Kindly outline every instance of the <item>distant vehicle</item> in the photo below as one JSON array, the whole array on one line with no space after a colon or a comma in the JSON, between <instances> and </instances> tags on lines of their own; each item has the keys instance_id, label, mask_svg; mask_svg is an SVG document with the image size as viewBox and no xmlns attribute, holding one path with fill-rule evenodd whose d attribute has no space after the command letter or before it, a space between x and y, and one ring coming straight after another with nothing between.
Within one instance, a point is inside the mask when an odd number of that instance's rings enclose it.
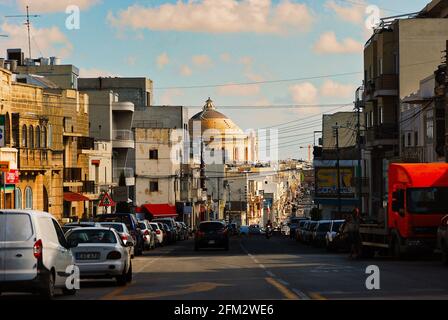
<instances>
[{"instance_id":1,"label":"distant vehicle","mask_svg":"<svg viewBox=\"0 0 448 320\"><path fill-rule=\"evenodd\" d=\"M156 218L158 219L153 219L152 222L160 222L164 223L168 225L173 235L172 239L174 240L171 242L175 242L177 239L178 238L177 233L177 228L176 221L172 218Z\"/></svg>"},{"instance_id":2,"label":"distant vehicle","mask_svg":"<svg viewBox=\"0 0 448 320\"><path fill-rule=\"evenodd\" d=\"M176 243L176 233L169 225L165 223L161 223L166 233L166 244Z\"/></svg>"},{"instance_id":3,"label":"distant vehicle","mask_svg":"<svg viewBox=\"0 0 448 320\"><path fill-rule=\"evenodd\" d=\"M50 213L27 210L1 210L0 215L0 262L0 292L22 292L37 293L48 299L53 299L56 288L61 289L65 295L73 295L77 291L67 289L65 284L68 274L66 273L67 267L74 265L74 258L71 251L76 245L67 241L59 224Z\"/></svg>"},{"instance_id":4,"label":"distant vehicle","mask_svg":"<svg viewBox=\"0 0 448 320\"><path fill-rule=\"evenodd\" d=\"M333 225L332 229L334 233L335 234L331 236L331 240L328 244L327 247L327 251L345 252L349 252L350 250L350 245L347 232L345 232L346 224L345 220L340 226L337 230L337 225Z\"/></svg>"},{"instance_id":5,"label":"distant vehicle","mask_svg":"<svg viewBox=\"0 0 448 320\"><path fill-rule=\"evenodd\" d=\"M302 237L303 229L305 225L309 220L303 220L301 221L300 221L296 229L295 230L295 238L298 242L302 241Z\"/></svg>"},{"instance_id":6,"label":"distant vehicle","mask_svg":"<svg viewBox=\"0 0 448 320\"><path fill-rule=\"evenodd\" d=\"M345 220L332 220L331 223L329 230L326 234L325 240L325 244L326 248L329 251L333 251L335 248L336 250L334 241L335 240L337 235L340 231L342 225L344 224Z\"/></svg>"},{"instance_id":7,"label":"distant vehicle","mask_svg":"<svg viewBox=\"0 0 448 320\"><path fill-rule=\"evenodd\" d=\"M135 244L135 256L141 256L143 252L144 248L144 243L143 234L139 228L138 221L135 215L130 213L116 213L112 214L103 214L97 216L97 222L117 222L124 223L129 230Z\"/></svg>"},{"instance_id":8,"label":"distant vehicle","mask_svg":"<svg viewBox=\"0 0 448 320\"><path fill-rule=\"evenodd\" d=\"M317 224L314 232L312 238L312 243L316 246L321 247L325 245L326 241L326 236L327 234L330 230L332 222L331 220L319 220Z\"/></svg>"},{"instance_id":9,"label":"distant vehicle","mask_svg":"<svg viewBox=\"0 0 448 320\"><path fill-rule=\"evenodd\" d=\"M440 249L442 256L442 260L445 265L448 265L448 216L447 214L442 220L438 230L438 248Z\"/></svg>"},{"instance_id":10,"label":"distant vehicle","mask_svg":"<svg viewBox=\"0 0 448 320\"><path fill-rule=\"evenodd\" d=\"M249 233L249 227L247 226L240 226L239 230L239 234L242 235L248 235Z\"/></svg>"},{"instance_id":11,"label":"distant vehicle","mask_svg":"<svg viewBox=\"0 0 448 320\"><path fill-rule=\"evenodd\" d=\"M229 238L228 231L225 224L221 222L215 221L207 221L205 222L201 222L195 235L195 243L194 247L195 251L197 251L202 248L206 248L210 247L217 248L224 248L225 250L229 250Z\"/></svg>"},{"instance_id":12,"label":"distant vehicle","mask_svg":"<svg viewBox=\"0 0 448 320\"><path fill-rule=\"evenodd\" d=\"M317 225L317 221L310 221L304 226L304 230L302 236L302 240L303 242L308 244L312 243L313 239L313 234Z\"/></svg>"},{"instance_id":13,"label":"distant vehicle","mask_svg":"<svg viewBox=\"0 0 448 320\"><path fill-rule=\"evenodd\" d=\"M81 278L92 278L96 279L103 278L115 278L118 285L123 286L132 281L132 263L128 247L132 245L129 241L126 245L122 240L118 233L112 228L78 228L70 231L67 235L67 239L69 243L78 245L71 249L75 258L75 263L79 268Z\"/></svg>"},{"instance_id":14,"label":"distant vehicle","mask_svg":"<svg viewBox=\"0 0 448 320\"><path fill-rule=\"evenodd\" d=\"M179 222L181 226L183 234L183 240L188 240L190 235L190 231L188 226L183 222Z\"/></svg>"},{"instance_id":15,"label":"distant vehicle","mask_svg":"<svg viewBox=\"0 0 448 320\"><path fill-rule=\"evenodd\" d=\"M131 247L130 245L130 250L131 258L134 258L135 250L135 244L131 235L129 231L124 223L117 223L111 222L113 223L105 222L101 222L103 223L99 223L100 227L108 228L112 228L117 231L121 238L124 243L126 244L131 241L132 245Z\"/></svg>"},{"instance_id":16,"label":"distant vehicle","mask_svg":"<svg viewBox=\"0 0 448 320\"><path fill-rule=\"evenodd\" d=\"M253 224L255 225L250 225L249 228L249 234L255 235L259 235L263 233L261 227L259 225Z\"/></svg>"},{"instance_id":17,"label":"distant vehicle","mask_svg":"<svg viewBox=\"0 0 448 320\"><path fill-rule=\"evenodd\" d=\"M144 243L144 247L146 250L150 250L155 248L156 244L155 235L155 233L150 225L148 220L143 220L138 222L139 226L140 229L143 234Z\"/></svg>"},{"instance_id":18,"label":"distant vehicle","mask_svg":"<svg viewBox=\"0 0 448 320\"><path fill-rule=\"evenodd\" d=\"M238 228L236 223L231 223L227 225L228 230L230 235L234 235L238 234Z\"/></svg>"},{"instance_id":19,"label":"distant vehicle","mask_svg":"<svg viewBox=\"0 0 448 320\"><path fill-rule=\"evenodd\" d=\"M288 223L283 223L281 227L281 234L287 236L289 236L290 233L290 229L288 225L286 224Z\"/></svg>"},{"instance_id":20,"label":"distant vehicle","mask_svg":"<svg viewBox=\"0 0 448 320\"><path fill-rule=\"evenodd\" d=\"M388 178L388 204L384 224L378 218L376 223L361 224L359 232L362 244L362 255L366 257L374 257L375 251L388 249L395 257L399 258L406 254L419 251L433 252L437 244L437 232L441 219L447 214L448 184L448 163L425 163L413 164L395 163L389 165Z\"/></svg>"},{"instance_id":21,"label":"distant vehicle","mask_svg":"<svg viewBox=\"0 0 448 320\"><path fill-rule=\"evenodd\" d=\"M163 236L164 238L163 231L159 225L159 224L154 222L150 222L150 224L153 230L156 234L156 245L161 246L163 245L163 240L164 242Z\"/></svg>"},{"instance_id":22,"label":"distant vehicle","mask_svg":"<svg viewBox=\"0 0 448 320\"><path fill-rule=\"evenodd\" d=\"M298 226L300 221L307 220L309 219L305 217L293 217L289 220L288 224L290 231L289 235L292 240L295 236L295 231Z\"/></svg>"},{"instance_id":23,"label":"distant vehicle","mask_svg":"<svg viewBox=\"0 0 448 320\"><path fill-rule=\"evenodd\" d=\"M62 226L62 227L64 234L70 230L74 228L92 227L96 227L100 226L98 223L94 222L76 222L72 223L68 223Z\"/></svg>"}]
</instances>

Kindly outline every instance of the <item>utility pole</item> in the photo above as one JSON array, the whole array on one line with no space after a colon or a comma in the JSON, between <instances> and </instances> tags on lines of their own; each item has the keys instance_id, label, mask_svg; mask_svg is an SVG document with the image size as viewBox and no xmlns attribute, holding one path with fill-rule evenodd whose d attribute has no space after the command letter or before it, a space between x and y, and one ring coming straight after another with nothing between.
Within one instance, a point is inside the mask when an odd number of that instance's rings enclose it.
<instances>
[{"instance_id":1,"label":"utility pole","mask_svg":"<svg viewBox=\"0 0 448 320\"><path fill-rule=\"evenodd\" d=\"M361 109L360 100L358 95L359 93L359 88L357 91L357 95L355 105L356 110L357 114L357 134L358 168L358 173L359 175L357 183L358 195L358 208L361 214L363 206L362 193L362 154L361 133L361 128L360 117Z\"/></svg>"},{"instance_id":2,"label":"utility pole","mask_svg":"<svg viewBox=\"0 0 448 320\"><path fill-rule=\"evenodd\" d=\"M339 127L337 122L336 125L333 127L334 133L336 140L337 163L337 187L338 207L338 213L340 219L342 211L341 194L341 185L340 164L340 160L339 139Z\"/></svg>"},{"instance_id":3,"label":"utility pole","mask_svg":"<svg viewBox=\"0 0 448 320\"><path fill-rule=\"evenodd\" d=\"M27 26L28 38L28 44L29 54L29 58L32 59L31 42L31 38L30 29L31 23L30 18L36 18L41 16L39 15L30 15L29 12L29 6L26 6L26 15L22 15L4 16L7 18L26 18L26 20L25 25Z\"/></svg>"}]
</instances>

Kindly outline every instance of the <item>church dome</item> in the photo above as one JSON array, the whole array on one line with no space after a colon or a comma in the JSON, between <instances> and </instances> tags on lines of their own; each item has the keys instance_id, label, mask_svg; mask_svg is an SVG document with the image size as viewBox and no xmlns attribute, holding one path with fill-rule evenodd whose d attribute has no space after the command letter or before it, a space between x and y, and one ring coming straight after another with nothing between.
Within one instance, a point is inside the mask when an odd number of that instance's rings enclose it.
<instances>
[{"instance_id":1,"label":"church dome","mask_svg":"<svg viewBox=\"0 0 448 320\"><path fill-rule=\"evenodd\" d=\"M201 128L202 132L209 129L222 130L229 130L235 132L242 133L241 129L230 119L226 116L220 112L216 110L212 100L209 98L204 106L202 111L194 115L190 120L190 127L191 129L194 121L201 121Z\"/></svg>"}]
</instances>

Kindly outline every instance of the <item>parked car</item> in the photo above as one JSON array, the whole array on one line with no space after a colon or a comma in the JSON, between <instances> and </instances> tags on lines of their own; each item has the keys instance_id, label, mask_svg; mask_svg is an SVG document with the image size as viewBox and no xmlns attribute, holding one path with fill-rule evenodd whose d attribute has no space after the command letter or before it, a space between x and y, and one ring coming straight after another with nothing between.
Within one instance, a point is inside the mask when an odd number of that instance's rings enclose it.
<instances>
[{"instance_id":1,"label":"parked car","mask_svg":"<svg viewBox=\"0 0 448 320\"><path fill-rule=\"evenodd\" d=\"M188 226L183 222L180 222L183 232L184 238L183 240L188 240L190 235L190 231Z\"/></svg>"},{"instance_id":2,"label":"parked car","mask_svg":"<svg viewBox=\"0 0 448 320\"><path fill-rule=\"evenodd\" d=\"M288 225L290 230L289 235L292 240L295 236L295 231L298 226L300 221L305 220L307 220L307 218L303 217L293 217L289 219Z\"/></svg>"},{"instance_id":3,"label":"parked car","mask_svg":"<svg viewBox=\"0 0 448 320\"><path fill-rule=\"evenodd\" d=\"M308 244L312 242L313 238L313 232L314 232L317 225L317 221L309 221L306 225L303 232L302 236L302 240L303 242Z\"/></svg>"},{"instance_id":4,"label":"parked car","mask_svg":"<svg viewBox=\"0 0 448 320\"><path fill-rule=\"evenodd\" d=\"M163 245L167 244L171 241L170 240L167 230L167 225L163 223L159 222L155 222L153 223L157 223L159 227L162 231L163 237Z\"/></svg>"},{"instance_id":5,"label":"parked car","mask_svg":"<svg viewBox=\"0 0 448 320\"><path fill-rule=\"evenodd\" d=\"M68 231L74 228L91 227L98 227L99 225L98 223L94 222L74 222L72 223L63 224L62 229L65 235Z\"/></svg>"},{"instance_id":6,"label":"parked car","mask_svg":"<svg viewBox=\"0 0 448 320\"><path fill-rule=\"evenodd\" d=\"M148 220L141 220L143 221L139 221L139 229L140 227L142 234L143 232L144 245L144 249L149 250L154 249L156 244L156 242L155 237L156 239L155 233L150 225Z\"/></svg>"},{"instance_id":7,"label":"parked car","mask_svg":"<svg viewBox=\"0 0 448 320\"><path fill-rule=\"evenodd\" d=\"M249 234L254 235L259 235L263 233L261 227L259 225L253 224L255 225L250 225L249 228Z\"/></svg>"},{"instance_id":8,"label":"parked car","mask_svg":"<svg viewBox=\"0 0 448 320\"><path fill-rule=\"evenodd\" d=\"M96 279L107 278L115 278L118 285L122 286L132 281L132 265L129 247L132 245L129 241L126 245L122 240L118 233L112 228L78 228L70 231L67 235L67 242L76 244L77 246L71 249L75 258L75 263L79 268L81 278L92 278Z\"/></svg>"},{"instance_id":9,"label":"parked car","mask_svg":"<svg viewBox=\"0 0 448 320\"><path fill-rule=\"evenodd\" d=\"M176 242L176 233L168 224L164 223L162 223L163 227L166 232L166 237L167 241L166 242L167 244L171 244Z\"/></svg>"},{"instance_id":10,"label":"parked car","mask_svg":"<svg viewBox=\"0 0 448 320\"><path fill-rule=\"evenodd\" d=\"M247 226L240 226L239 230L239 234L242 235L248 235L249 233L249 227Z\"/></svg>"},{"instance_id":11,"label":"parked car","mask_svg":"<svg viewBox=\"0 0 448 320\"><path fill-rule=\"evenodd\" d=\"M337 252L341 251L346 252L350 250L350 245L348 239L348 234L344 231L346 224L345 220L337 229L337 224L332 226L332 232L334 232L334 236L333 234L331 240L327 245L327 250L330 251L337 251Z\"/></svg>"},{"instance_id":12,"label":"parked car","mask_svg":"<svg viewBox=\"0 0 448 320\"><path fill-rule=\"evenodd\" d=\"M195 235L195 243L194 247L195 251L197 251L202 248L209 247L213 247L224 248L225 250L229 250L229 239L228 230L225 224L221 222L215 221L208 221L204 222L201 222Z\"/></svg>"},{"instance_id":13,"label":"parked car","mask_svg":"<svg viewBox=\"0 0 448 320\"><path fill-rule=\"evenodd\" d=\"M186 239L187 235L187 233L185 229L182 225L181 222L174 222L176 223L177 239L177 240L182 241Z\"/></svg>"},{"instance_id":14,"label":"parked car","mask_svg":"<svg viewBox=\"0 0 448 320\"><path fill-rule=\"evenodd\" d=\"M123 242L127 245L128 241L132 243L132 246L130 246L130 250L131 258L134 258L135 252L135 244L131 235L129 231L124 223L116 223L112 222L112 223L107 222L98 223L100 227L111 228L115 229L118 233Z\"/></svg>"},{"instance_id":15,"label":"parked car","mask_svg":"<svg viewBox=\"0 0 448 320\"><path fill-rule=\"evenodd\" d=\"M325 246L328 251L332 251L336 248L334 248L335 243L333 242L340 230L342 225L344 224L345 220L332 220L328 232L326 233L325 242Z\"/></svg>"},{"instance_id":16,"label":"parked car","mask_svg":"<svg viewBox=\"0 0 448 320\"><path fill-rule=\"evenodd\" d=\"M151 222L149 223L155 233L155 238L157 247L158 246L162 246L164 241L164 234L162 228L158 225L160 224L153 222Z\"/></svg>"},{"instance_id":17,"label":"parked car","mask_svg":"<svg viewBox=\"0 0 448 320\"><path fill-rule=\"evenodd\" d=\"M66 287L67 267L74 265L74 259L71 250L75 244L67 242L61 227L50 213L27 210L1 210L0 215L0 260L3 264L0 264L0 292L18 292L39 293L42 297L50 299L54 297L55 289L61 289L65 295L72 295L76 293L75 289L71 290Z\"/></svg>"},{"instance_id":18,"label":"parked car","mask_svg":"<svg viewBox=\"0 0 448 320\"><path fill-rule=\"evenodd\" d=\"M305 224L307 224L308 220L304 220L300 221L296 229L295 230L295 237L298 242L302 241L302 237L303 231Z\"/></svg>"},{"instance_id":19,"label":"parked car","mask_svg":"<svg viewBox=\"0 0 448 320\"><path fill-rule=\"evenodd\" d=\"M143 234L139 228L138 221L135 215L130 213L116 213L112 214L107 214L97 215L97 222L117 222L124 223L129 230L135 244L135 255L138 256L142 255L144 248L144 243Z\"/></svg>"},{"instance_id":20,"label":"parked car","mask_svg":"<svg viewBox=\"0 0 448 320\"><path fill-rule=\"evenodd\" d=\"M326 241L326 236L330 229L332 221L330 220L322 220L318 221L312 236L312 244L319 247L323 247L325 245Z\"/></svg>"},{"instance_id":21,"label":"parked car","mask_svg":"<svg viewBox=\"0 0 448 320\"><path fill-rule=\"evenodd\" d=\"M236 223L229 223L227 226L229 233L229 235L237 235L238 233L238 228Z\"/></svg>"},{"instance_id":22,"label":"parked car","mask_svg":"<svg viewBox=\"0 0 448 320\"><path fill-rule=\"evenodd\" d=\"M151 221L156 222L161 222L167 224L171 230L173 234L174 243L177 239L177 229L175 220L172 218L158 218Z\"/></svg>"},{"instance_id":23,"label":"parked car","mask_svg":"<svg viewBox=\"0 0 448 320\"><path fill-rule=\"evenodd\" d=\"M445 265L448 265L448 215L441 219L441 224L438 229L438 248L440 249L442 256L442 260Z\"/></svg>"}]
</instances>

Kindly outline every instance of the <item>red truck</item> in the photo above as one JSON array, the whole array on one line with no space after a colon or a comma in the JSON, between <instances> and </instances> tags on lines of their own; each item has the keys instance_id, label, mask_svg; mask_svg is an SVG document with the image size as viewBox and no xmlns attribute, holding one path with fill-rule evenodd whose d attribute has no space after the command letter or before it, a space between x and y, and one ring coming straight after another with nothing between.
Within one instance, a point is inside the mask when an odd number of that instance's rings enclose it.
<instances>
[{"instance_id":1,"label":"red truck","mask_svg":"<svg viewBox=\"0 0 448 320\"><path fill-rule=\"evenodd\" d=\"M388 206L385 214L384 221L360 225L360 235L362 243L362 252L364 256L373 256L377 250L391 254L398 258L405 254L423 250L429 252L435 251L437 242L437 230L441 223L441 219L448 214L448 163L424 163L420 164L391 164L388 173Z\"/></svg>"}]
</instances>

